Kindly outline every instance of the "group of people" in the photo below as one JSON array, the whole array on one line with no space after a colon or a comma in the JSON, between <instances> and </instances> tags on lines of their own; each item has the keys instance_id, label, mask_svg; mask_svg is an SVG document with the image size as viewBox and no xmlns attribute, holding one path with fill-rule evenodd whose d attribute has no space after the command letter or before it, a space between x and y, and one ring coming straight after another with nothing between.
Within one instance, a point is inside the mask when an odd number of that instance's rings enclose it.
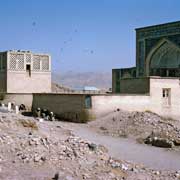
<instances>
[{"instance_id":1,"label":"group of people","mask_svg":"<svg viewBox=\"0 0 180 180\"><path fill-rule=\"evenodd\" d=\"M36 111L36 117L42 118L46 120L53 121L55 120L55 116L53 112L52 112L47 109L45 109L37 108Z\"/></svg>"}]
</instances>

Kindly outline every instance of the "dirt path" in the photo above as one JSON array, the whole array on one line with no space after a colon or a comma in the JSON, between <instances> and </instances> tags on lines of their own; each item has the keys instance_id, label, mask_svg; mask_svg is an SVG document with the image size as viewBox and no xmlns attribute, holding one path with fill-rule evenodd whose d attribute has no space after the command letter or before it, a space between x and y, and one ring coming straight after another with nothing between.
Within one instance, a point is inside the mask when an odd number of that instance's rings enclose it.
<instances>
[{"instance_id":1,"label":"dirt path","mask_svg":"<svg viewBox=\"0 0 180 180\"><path fill-rule=\"evenodd\" d=\"M108 150L110 155L115 158L126 160L130 161L130 162L143 164L148 167L159 170L179 170L180 166L180 153L178 152L174 152L166 149L148 146L149 145L139 144L137 143L131 139L113 137L100 134L94 131L86 125L82 124L65 123L63 122L62 121L61 125L67 127L65 128L71 129L74 133L82 138L89 140L95 143L104 145Z\"/></svg>"}]
</instances>

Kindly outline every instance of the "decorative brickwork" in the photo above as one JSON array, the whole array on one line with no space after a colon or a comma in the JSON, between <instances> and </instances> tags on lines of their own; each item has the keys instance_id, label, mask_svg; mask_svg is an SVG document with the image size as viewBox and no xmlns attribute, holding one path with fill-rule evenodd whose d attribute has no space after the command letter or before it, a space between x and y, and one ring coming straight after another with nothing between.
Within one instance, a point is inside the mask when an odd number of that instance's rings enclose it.
<instances>
[{"instance_id":1,"label":"decorative brickwork","mask_svg":"<svg viewBox=\"0 0 180 180\"><path fill-rule=\"evenodd\" d=\"M170 23L168 23L160 25L151 26L149 27L135 29L137 30L137 39L142 39L157 38L165 36L172 36L170 35L180 34L180 21L176 22Z\"/></svg>"}]
</instances>

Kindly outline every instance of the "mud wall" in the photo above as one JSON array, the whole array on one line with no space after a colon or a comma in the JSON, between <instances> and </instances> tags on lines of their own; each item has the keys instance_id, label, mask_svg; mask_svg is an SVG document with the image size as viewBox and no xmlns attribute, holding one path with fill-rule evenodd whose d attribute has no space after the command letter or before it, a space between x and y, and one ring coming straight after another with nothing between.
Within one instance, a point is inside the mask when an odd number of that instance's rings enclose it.
<instances>
[{"instance_id":1,"label":"mud wall","mask_svg":"<svg viewBox=\"0 0 180 180\"><path fill-rule=\"evenodd\" d=\"M142 95L95 95L97 96L92 96L92 108L90 111L90 112L92 115L92 117L97 118L102 117L106 115L119 109L130 111L145 111L149 109L150 103L150 96Z\"/></svg>"},{"instance_id":2,"label":"mud wall","mask_svg":"<svg viewBox=\"0 0 180 180\"><path fill-rule=\"evenodd\" d=\"M85 103L84 96L86 95L78 94L34 94L33 97L33 111L34 111L39 107L44 109L44 108L54 112L57 117L62 120L72 121L77 122L85 122L89 119L88 115L88 111L85 108Z\"/></svg>"},{"instance_id":3,"label":"mud wall","mask_svg":"<svg viewBox=\"0 0 180 180\"><path fill-rule=\"evenodd\" d=\"M120 82L120 93L129 94L145 94L149 93L149 78L129 78L125 79L121 79Z\"/></svg>"},{"instance_id":4,"label":"mud wall","mask_svg":"<svg viewBox=\"0 0 180 180\"><path fill-rule=\"evenodd\" d=\"M179 119L180 117L180 79L178 78L169 78L151 77L150 80L150 85L149 89L150 89L149 93L146 95L130 94L117 94L96 96L92 96L92 108L90 111L93 116L97 118L101 117L118 109L118 108L121 109L129 111L151 111L167 118ZM167 98L163 97L163 89L169 89L169 95L168 93L169 103L168 105Z\"/></svg>"}]
</instances>

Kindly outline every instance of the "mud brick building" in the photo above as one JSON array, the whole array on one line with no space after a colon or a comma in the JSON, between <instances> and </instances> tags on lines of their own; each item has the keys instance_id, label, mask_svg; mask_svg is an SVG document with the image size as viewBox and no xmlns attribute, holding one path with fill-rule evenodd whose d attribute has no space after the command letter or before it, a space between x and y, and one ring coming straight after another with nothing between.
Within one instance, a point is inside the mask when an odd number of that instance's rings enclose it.
<instances>
[{"instance_id":1,"label":"mud brick building","mask_svg":"<svg viewBox=\"0 0 180 180\"><path fill-rule=\"evenodd\" d=\"M11 51L0 52L0 92L3 93L35 93L39 92L40 93L51 92L51 57L47 54L35 54L29 51L15 51L9 50Z\"/></svg>"}]
</instances>

